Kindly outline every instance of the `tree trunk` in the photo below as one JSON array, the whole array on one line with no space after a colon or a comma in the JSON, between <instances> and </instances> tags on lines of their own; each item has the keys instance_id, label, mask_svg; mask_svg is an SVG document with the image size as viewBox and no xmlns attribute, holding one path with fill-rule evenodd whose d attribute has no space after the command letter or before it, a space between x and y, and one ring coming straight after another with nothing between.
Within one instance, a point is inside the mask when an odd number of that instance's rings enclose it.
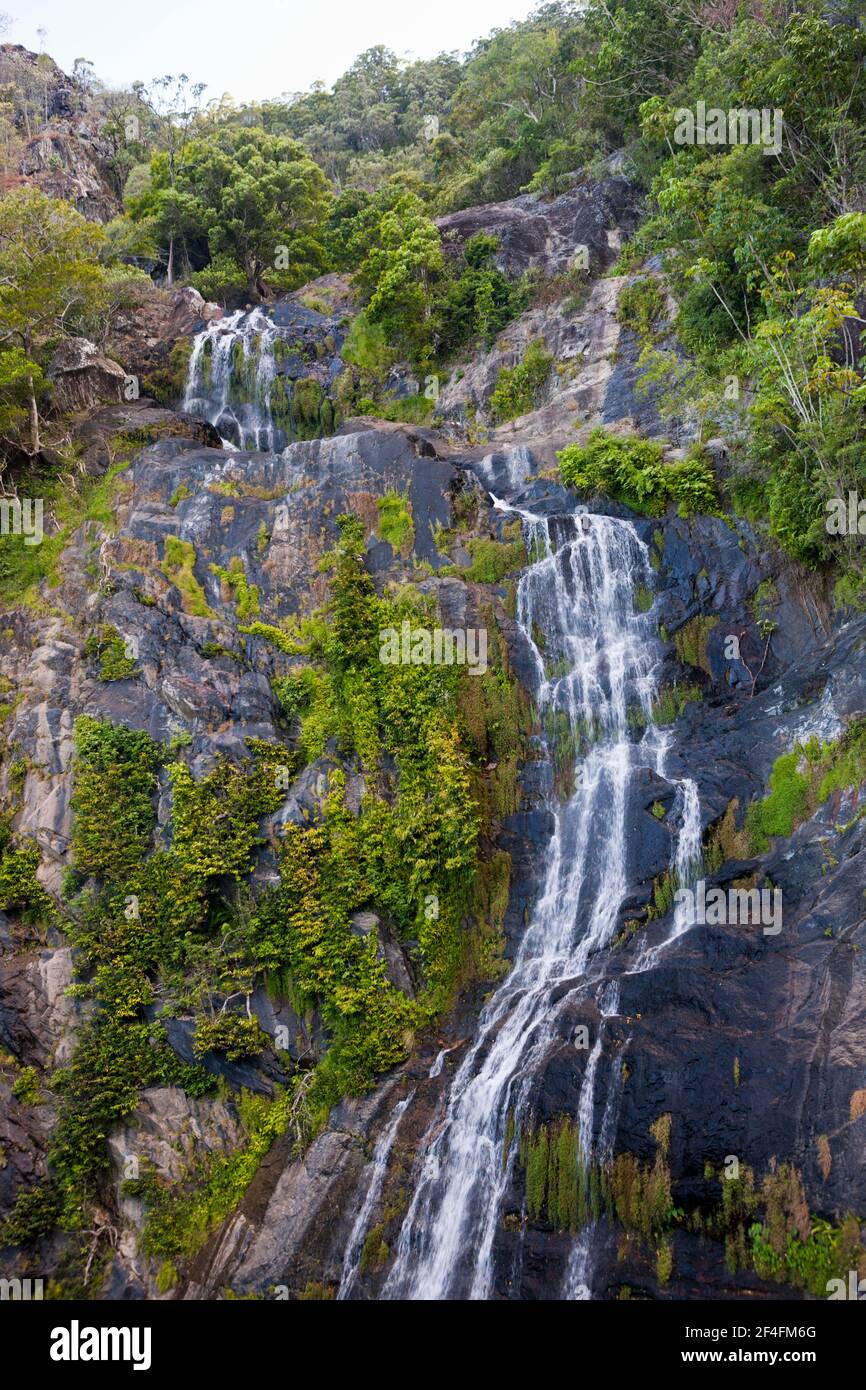
<instances>
[{"instance_id":1,"label":"tree trunk","mask_svg":"<svg viewBox=\"0 0 866 1390\"><path fill-rule=\"evenodd\" d=\"M33 457L40 452L41 445L38 410L32 376L28 376L30 423L30 450Z\"/></svg>"},{"instance_id":2,"label":"tree trunk","mask_svg":"<svg viewBox=\"0 0 866 1390\"><path fill-rule=\"evenodd\" d=\"M170 239L168 260L167 267L167 283L169 286L173 285L174 265L174 238L173 235Z\"/></svg>"}]
</instances>

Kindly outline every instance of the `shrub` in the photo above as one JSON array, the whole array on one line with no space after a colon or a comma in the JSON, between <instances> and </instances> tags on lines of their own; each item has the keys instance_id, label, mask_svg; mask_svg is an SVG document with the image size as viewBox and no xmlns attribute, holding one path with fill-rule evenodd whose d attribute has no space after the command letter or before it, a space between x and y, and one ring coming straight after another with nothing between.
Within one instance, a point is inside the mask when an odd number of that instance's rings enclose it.
<instances>
[{"instance_id":1,"label":"shrub","mask_svg":"<svg viewBox=\"0 0 866 1390\"><path fill-rule=\"evenodd\" d=\"M539 402L543 389L546 384L554 358L545 348L543 341L539 339L528 344L522 362L512 368L504 367L500 369L489 403L490 413L496 424L516 418L533 410Z\"/></svg>"},{"instance_id":2,"label":"shrub","mask_svg":"<svg viewBox=\"0 0 866 1390\"><path fill-rule=\"evenodd\" d=\"M585 445L569 445L558 453L561 476L564 482L590 494L605 493L636 511L661 516L670 501L677 502L682 515L687 516L699 511L714 512L718 505L713 472L703 453L697 449L682 461L665 464L661 443L634 436L615 436L598 426L591 433Z\"/></svg>"}]
</instances>

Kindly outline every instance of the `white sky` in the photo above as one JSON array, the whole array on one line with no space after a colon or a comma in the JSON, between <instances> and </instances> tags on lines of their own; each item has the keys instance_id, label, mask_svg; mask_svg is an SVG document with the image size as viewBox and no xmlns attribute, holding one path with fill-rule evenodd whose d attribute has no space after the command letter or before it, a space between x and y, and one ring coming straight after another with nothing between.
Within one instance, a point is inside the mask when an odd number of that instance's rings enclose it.
<instances>
[{"instance_id":1,"label":"white sky","mask_svg":"<svg viewBox=\"0 0 866 1390\"><path fill-rule=\"evenodd\" d=\"M206 101L228 92L237 100L261 99L307 89L317 79L330 86L362 51L380 42L406 58L429 58L442 51L466 51L473 40L526 15L535 7L531 0L361 0L199 0L0 0L0 8L15 19L4 39L39 51L38 27L47 30L43 48L68 72L78 56L93 61L97 76L111 86L185 71L192 80L207 82Z\"/></svg>"}]
</instances>

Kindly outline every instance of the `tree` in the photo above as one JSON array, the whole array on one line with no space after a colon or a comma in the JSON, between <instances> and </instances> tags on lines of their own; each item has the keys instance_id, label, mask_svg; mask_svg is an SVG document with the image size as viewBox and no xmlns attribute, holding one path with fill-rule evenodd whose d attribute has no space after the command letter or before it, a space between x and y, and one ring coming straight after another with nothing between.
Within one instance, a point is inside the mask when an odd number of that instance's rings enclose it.
<instances>
[{"instance_id":1,"label":"tree","mask_svg":"<svg viewBox=\"0 0 866 1390\"><path fill-rule=\"evenodd\" d=\"M186 151L178 182L179 193L193 200L181 213L193 206L201 227L206 231L211 257L228 255L243 272L250 297L266 295L269 281L291 289L320 272L326 262L321 238L332 198L323 172L298 142L286 136L273 136L258 128L228 127L206 141L196 142Z\"/></svg>"},{"instance_id":2,"label":"tree","mask_svg":"<svg viewBox=\"0 0 866 1390\"><path fill-rule=\"evenodd\" d=\"M174 193L185 149L201 106L201 97L206 87L205 83L192 83L185 73L176 76L168 75L154 79L148 87L137 89L156 121L166 157L165 168L168 188ZM168 231L166 278L169 285L174 283L174 253L178 222L178 209L173 199L168 199L165 225Z\"/></svg>"},{"instance_id":3,"label":"tree","mask_svg":"<svg viewBox=\"0 0 866 1390\"><path fill-rule=\"evenodd\" d=\"M67 332L78 316L94 306L102 291L104 274L97 260L104 233L99 227L87 221L67 203L49 198L33 187L14 190L0 201L0 355L3 362L0 389L12 404L24 398L29 419L29 453L34 456L41 448L38 398L41 375L40 355L54 336Z\"/></svg>"},{"instance_id":4,"label":"tree","mask_svg":"<svg viewBox=\"0 0 866 1390\"><path fill-rule=\"evenodd\" d=\"M422 363L430 354L434 335L434 288L444 274L445 267L439 231L427 214L420 199L412 192L403 192L381 217L375 230L375 238L356 276L356 281L368 300L367 314L371 323L380 324L389 343Z\"/></svg>"}]
</instances>

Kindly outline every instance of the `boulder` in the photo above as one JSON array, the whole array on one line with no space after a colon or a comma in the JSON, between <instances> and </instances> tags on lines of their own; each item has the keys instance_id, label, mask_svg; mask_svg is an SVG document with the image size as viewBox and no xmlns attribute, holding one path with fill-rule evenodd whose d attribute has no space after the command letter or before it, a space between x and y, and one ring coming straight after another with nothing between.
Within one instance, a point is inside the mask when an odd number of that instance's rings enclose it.
<instances>
[{"instance_id":1,"label":"boulder","mask_svg":"<svg viewBox=\"0 0 866 1390\"><path fill-rule=\"evenodd\" d=\"M48 367L48 376L53 385L53 404L58 413L73 413L93 409L104 404L123 401L127 377L123 368L116 362L104 356L92 342L83 338L68 338L61 341L54 353Z\"/></svg>"}]
</instances>

